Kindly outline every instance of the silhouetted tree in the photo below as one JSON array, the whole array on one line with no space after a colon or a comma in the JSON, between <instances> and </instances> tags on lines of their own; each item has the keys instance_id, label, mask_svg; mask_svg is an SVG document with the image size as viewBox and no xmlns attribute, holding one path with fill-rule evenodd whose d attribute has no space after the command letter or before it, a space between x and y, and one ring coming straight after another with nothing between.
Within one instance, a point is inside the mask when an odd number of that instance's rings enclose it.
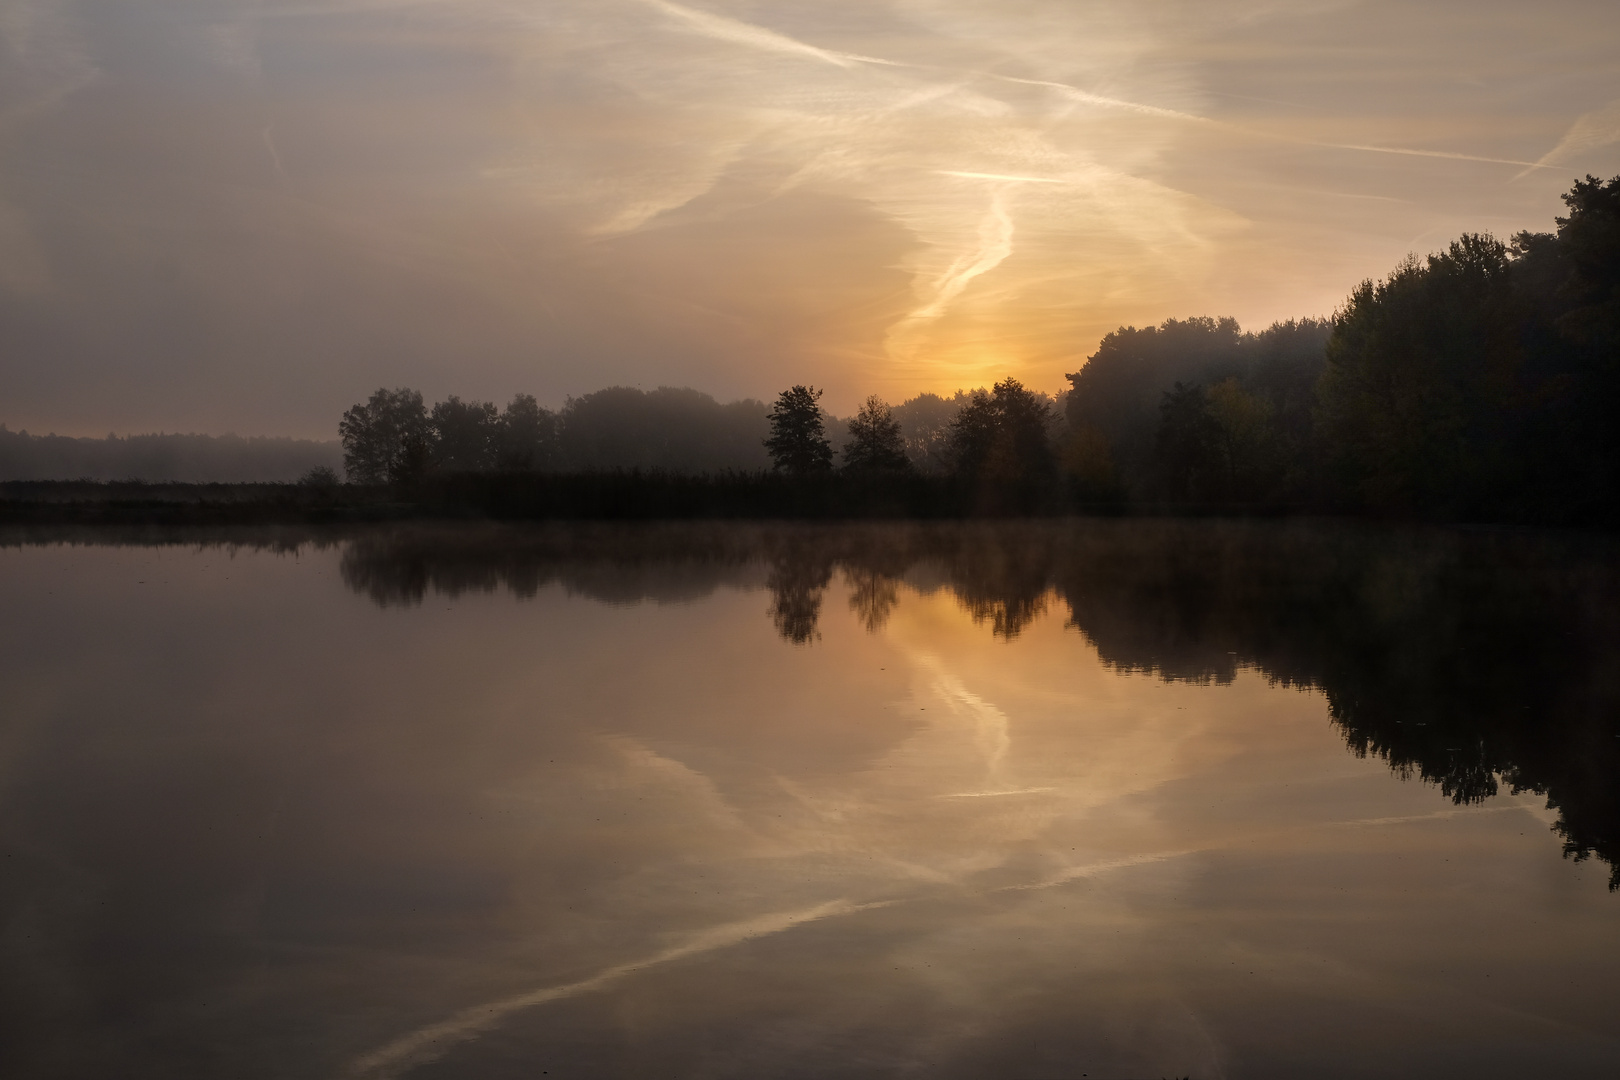
<instances>
[{"instance_id":1,"label":"silhouetted tree","mask_svg":"<svg viewBox=\"0 0 1620 1080\"><path fill-rule=\"evenodd\" d=\"M1106 335L1080 370L1068 375L1072 388L1067 396L1066 413L1071 431L1091 430L1103 435L1122 484L1133 496L1151 492L1160 474L1157 464L1157 435L1162 395L1177 383L1210 385L1242 370L1244 337L1235 319L1199 317L1182 320L1171 319L1156 327L1123 327Z\"/></svg>"},{"instance_id":2,"label":"silhouetted tree","mask_svg":"<svg viewBox=\"0 0 1620 1080\"><path fill-rule=\"evenodd\" d=\"M818 402L822 395L822 391L802 385L796 385L781 393L769 412L770 434L764 442L776 469L797 475L806 475L830 470L832 463L832 448L826 436L824 423Z\"/></svg>"},{"instance_id":3,"label":"silhouetted tree","mask_svg":"<svg viewBox=\"0 0 1620 1080\"><path fill-rule=\"evenodd\" d=\"M1551 509L1559 516L1615 521L1620 515L1620 429L1614 418L1620 411L1620 175L1606 182L1589 175L1562 197L1570 214L1556 219L1557 233L1519 233L1512 242L1514 279L1530 313L1524 331L1530 356L1526 372L1533 392L1541 398L1522 447L1531 465L1536 490L1543 494L1541 516Z\"/></svg>"},{"instance_id":4,"label":"silhouetted tree","mask_svg":"<svg viewBox=\"0 0 1620 1080\"><path fill-rule=\"evenodd\" d=\"M1526 404L1519 378L1526 356L1507 246L1487 235L1467 234L1424 262L1410 256L1386 280L1359 284L1337 319L1319 389L1319 428L1331 477L1352 502L1390 512L1453 513L1497 500L1506 488L1516 488L1516 413Z\"/></svg>"},{"instance_id":5,"label":"silhouetted tree","mask_svg":"<svg viewBox=\"0 0 1620 1080\"><path fill-rule=\"evenodd\" d=\"M496 436L496 464L502 469L537 470L550 467L556 457L557 415L540 406L532 395L516 394L501 415Z\"/></svg>"},{"instance_id":6,"label":"silhouetted tree","mask_svg":"<svg viewBox=\"0 0 1620 1080\"><path fill-rule=\"evenodd\" d=\"M344 456L344 467L351 482L373 484L419 476L426 467L430 434L428 417L420 391L404 388L390 391L385 388L376 391L366 403L356 405L345 411L339 426Z\"/></svg>"},{"instance_id":7,"label":"silhouetted tree","mask_svg":"<svg viewBox=\"0 0 1620 1080\"><path fill-rule=\"evenodd\" d=\"M1047 434L1052 412L1050 401L1043 395L1025 388L1017 379L1007 378L995 384L992 391L976 390L968 398L950 427L950 445L954 468L961 474L988 479L1028 481L1046 479L1054 472L1056 459Z\"/></svg>"},{"instance_id":8,"label":"silhouetted tree","mask_svg":"<svg viewBox=\"0 0 1620 1080\"><path fill-rule=\"evenodd\" d=\"M430 415L433 463L439 470L447 472L480 472L492 468L495 463L499 426L496 406L489 402L464 401L453 395L443 401L435 404Z\"/></svg>"},{"instance_id":9,"label":"silhouetted tree","mask_svg":"<svg viewBox=\"0 0 1620 1080\"><path fill-rule=\"evenodd\" d=\"M1569 209L1569 216L1556 218L1558 240L1568 264L1569 275L1560 285L1560 291L1570 308L1560 316L1561 328L1574 340L1605 352L1610 365L1620 364L1620 175L1604 182L1589 174L1561 198Z\"/></svg>"},{"instance_id":10,"label":"silhouetted tree","mask_svg":"<svg viewBox=\"0 0 1620 1080\"><path fill-rule=\"evenodd\" d=\"M893 409L878 397L874 395L867 398L854 418L848 421L849 440L843 450L844 468L853 471L903 471L910 467L901 432L900 422L895 418Z\"/></svg>"}]
</instances>

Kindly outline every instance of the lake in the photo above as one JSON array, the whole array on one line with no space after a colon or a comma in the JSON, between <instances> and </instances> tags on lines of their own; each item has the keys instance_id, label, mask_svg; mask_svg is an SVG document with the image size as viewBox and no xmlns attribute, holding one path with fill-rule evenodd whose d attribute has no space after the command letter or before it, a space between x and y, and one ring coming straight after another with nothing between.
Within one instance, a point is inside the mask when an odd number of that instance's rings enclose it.
<instances>
[{"instance_id":1,"label":"lake","mask_svg":"<svg viewBox=\"0 0 1620 1080\"><path fill-rule=\"evenodd\" d=\"M10 531L0 539L0 1075L11 1077L1092 1077L1611 1077L1620 1074L1620 637L1620 554L1603 539L1304 523L1085 521L922 525L409 526L235 532Z\"/></svg>"}]
</instances>

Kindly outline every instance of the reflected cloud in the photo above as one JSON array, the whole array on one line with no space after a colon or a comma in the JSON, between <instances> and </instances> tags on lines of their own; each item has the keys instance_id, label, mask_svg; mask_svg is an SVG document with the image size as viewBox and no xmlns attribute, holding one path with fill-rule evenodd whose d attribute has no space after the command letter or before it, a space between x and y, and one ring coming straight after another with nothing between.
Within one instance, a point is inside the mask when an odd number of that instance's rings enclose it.
<instances>
[{"instance_id":1,"label":"reflected cloud","mask_svg":"<svg viewBox=\"0 0 1620 1080\"><path fill-rule=\"evenodd\" d=\"M1432 1029L1476 1024L1482 1054L1531 1039L1535 1053L1603 1061L1612 898L1601 890L1617 848L1614 650L1620 638L1620 561L1608 540L1274 522L1102 520L801 525L787 523L525 526L453 523L273 530L90 531L65 527L0 530L3 669L11 714L0 794L9 877L0 989L29 1025L0 1061L29 1076L61 1046L84 1047L66 1075L208 1075L256 1061L294 1075L485 1076L568 1067L604 1075L760 1076L790 1061L820 1075L857 1059L884 1073L1051 1075L1076 1063L1095 1075L1218 1075L1230 1044L1274 1055L1343 1048L1348 1026L1385 1052L1392 1009ZM1561 861L1542 825L1606 864L1598 875ZM116 1024L41 991L54 985L108 1002ZM1549 993L1572 1020L1554 1041L1544 1025ZM104 941L144 943L106 963Z\"/></svg>"},{"instance_id":2,"label":"reflected cloud","mask_svg":"<svg viewBox=\"0 0 1620 1080\"><path fill-rule=\"evenodd\" d=\"M766 936L783 933L807 923L886 906L882 903L852 904L846 901L833 901L798 911L775 913L714 927L649 957L610 967L588 978L560 986L548 987L471 1007L442 1022L423 1027L355 1060L348 1075L392 1080L420 1066L436 1061L462 1042L473 1040L504 1022L514 1014L541 1005L605 989L620 980L653 967L731 947Z\"/></svg>"},{"instance_id":3,"label":"reflected cloud","mask_svg":"<svg viewBox=\"0 0 1620 1080\"><path fill-rule=\"evenodd\" d=\"M1558 828L1574 858L1597 854L1620 869L1620 792L1596 764L1620 752L1602 717L1612 708L1598 659L1620 630L1600 601L1620 588L1603 555L1565 556L1557 540L1472 539L1450 534L1347 534L1303 526L1094 522L1081 525L794 527L730 530L705 526L619 532L612 556L601 538L515 532L511 547L486 530L468 547L454 534L405 533L351 544L344 554L345 580L380 603L417 602L428 592L506 587L530 597L544 580L591 596L603 561L640 567L631 599L694 599L720 587L767 589L770 619L783 639L798 646L818 642L826 595L837 573L848 594L847 608L869 633L891 638L894 614L943 586L956 610L1000 640L1014 640L1056 607L1114 670L1197 684L1229 684L1246 668L1280 685L1322 689L1353 753L1384 757L1399 774L1431 781L1460 806L1474 805L1507 789L1544 794L1563 811ZM909 654L936 701L977 725L986 775L992 778L1005 751L1005 717L924 650ZM1560 565L1565 557L1586 559L1577 590ZM975 778L984 790L1007 786ZM1462 656L1491 658L1460 666Z\"/></svg>"}]
</instances>

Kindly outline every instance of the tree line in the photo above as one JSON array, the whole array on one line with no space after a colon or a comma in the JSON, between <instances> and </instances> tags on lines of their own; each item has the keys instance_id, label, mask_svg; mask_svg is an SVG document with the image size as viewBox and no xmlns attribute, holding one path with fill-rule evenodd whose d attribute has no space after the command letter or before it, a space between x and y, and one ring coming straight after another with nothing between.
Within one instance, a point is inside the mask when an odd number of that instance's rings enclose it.
<instances>
[{"instance_id":1,"label":"tree line","mask_svg":"<svg viewBox=\"0 0 1620 1080\"><path fill-rule=\"evenodd\" d=\"M871 396L853 418L841 422L821 408L819 389L798 385L783 392L772 406L750 398L723 404L695 389L612 387L568 401L559 411L545 409L531 395L517 394L505 408L452 396L429 407L418 390L382 388L344 413L339 428L348 480L363 484L410 482L434 475L500 472L582 473L639 470L689 475L770 470L801 476L835 472L944 474L961 468L965 462L1040 476L1054 474L1062 417L1058 401L1008 379L992 390L959 391L953 399L925 393L895 407ZM1001 429L1008 430L1007 446L991 455Z\"/></svg>"},{"instance_id":2,"label":"tree line","mask_svg":"<svg viewBox=\"0 0 1620 1080\"><path fill-rule=\"evenodd\" d=\"M1620 407L1620 176L1605 182L1589 176L1562 197L1568 209L1551 233L1521 232L1505 242L1484 234L1466 234L1435 255L1405 258L1386 279L1361 282L1331 319L1280 323L1259 334L1243 334L1233 320L1195 319L1115 332L1070 380L1068 466L1079 482L1115 488L1132 501L1171 504L1293 506L1455 519L1613 523L1620 514L1620 425L1613 420Z\"/></svg>"},{"instance_id":3,"label":"tree line","mask_svg":"<svg viewBox=\"0 0 1620 1080\"><path fill-rule=\"evenodd\" d=\"M344 414L339 429L349 481L369 484L416 481L431 473L475 473L495 471L584 472L655 468L678 474L760 469L770 464L762 443L767 428L765 404L750 399L724 404L694 389L662 387L650 392L626 387L612 387L568 401L559 412L543 408L532 395L517 394L503 410L489 402L465 401L454 395L428 408L418 390L382 388Z\"/></svg>"},{"instance_id":4,"label":"tree line","mask_svg":"<svg viewBox=\"0 0 1620 1080\"><path fill-rule=\"evenodd\" d=\"M110 435L100 439L13 431L0 424L0 481L30 481L76 479L114 481L137 479L150 482L208 483L275 483L292 481L319 469L334 469L342 463L339 443L280 437L244 437L235 435L169 434Z\"/></svg>"},{"instance_id":5,"label":"tree line","mask_svg":"<svg viewBox=\"0 0 1620 1080\"><path fill-rule=\"evenodd\" d=\"M1468 233L1428 258L1407 257L1386 279L1362 281L1332 317L1289 320L1253 334L1229 318L1198 317L1112 331L1076 373L1060 401L1008 379L948 398L926 393L896 406L870 396L853 418L838 421L821 408L818 389L795 384L769 405L751 400L722 404L694 390L612 388L569 401L556 413L519 394L505 409L452 397L429 408L415 390L381 390L346 413L340 427L348 476L358 483L404 482L430 474L498 471L591 472L637 469L694 474L768 469L793 476L948 476L982 486L1060 491L1064 505L1321 510L1485 520L1610 522L1620 515L1620 426L1612 418L1620 408L1620 179L1585 178L1562 197L1569 210L1548 233L1522 232L1508 240Z\"/></svg>"}]
</instances>

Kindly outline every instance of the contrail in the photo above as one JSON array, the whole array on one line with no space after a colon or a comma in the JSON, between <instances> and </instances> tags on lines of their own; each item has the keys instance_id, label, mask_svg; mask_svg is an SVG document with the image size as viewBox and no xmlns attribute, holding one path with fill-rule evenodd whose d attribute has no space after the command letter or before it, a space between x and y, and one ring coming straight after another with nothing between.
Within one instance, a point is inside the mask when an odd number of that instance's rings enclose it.
<instances>
[{"instance_id":1,"label":"contrail","mask_svg":"<svg viewBox=\"0 0 1620 1080\"><path fill-rule=\"evenodd\" d=\"M1037 882L1004 886L994 891L1003 892L1039 890L1056 887L1077 880L1124 869L1166 861L1199 853L1203 848L1155 852L1066 868L1053 877Z\"/></svg>"},{"instance_id":2,"label":"contrail","mask_svg":"<svg viewBox=\"0 0 1620 1080\"><path fill-rule=\"evenodd\" d=\"M1390 147L1367 144L1350 144L1303 139L1275 134L1186 112L1093 93L1062 82L1021 78L992 72L974 71L976 75L1005 82L1053 89L1080 103L1213 127L1254 137L1311 147L1522 166L1529 168L1551 167L1541 163L1444 151Z\"/></svg>"},{"instance_id":3,"label":"contrail","mask_svg":"<svg viewBox=\"0 0 1620 1080\"><path fill-rule=\"evenodd\" d=\"M1080 103L1124 110L1169 119L1219 126L1228 126L1221 122L1186 112L1093 93L1062 82L1023 78L985 71L973 71L975 75L1009 83L1041 87L1056 90L1065 96Z\"/></svg>"},{"instance_id":4,"label":"contrail","mask_svg":"<svg viewBox=\"0 0 1620 1080\"><path fill-rule=\"evenodd\" d=\"M468 1008L443 1021L417 1029L355 1060L348 1070L348 1076L388 1080L441 1057L457 1044L475 1039L519 1011L602 989L636 972L679 959L737 945L753 939L776 934L813 921L889 905L888 901L859 904L839 900L796 911L776 913L714 927L696 934L683 943L642 959L610 967L582 981L548 987Z\"/></svg>"},{"instance_id":5,"label":"contrail","mask_svg":"<svg viewBox=\"0 0 1620 1080\"><path fill-rule=\"evenodd\" d=\"M1096 93L1063 82L1019 77L980 69L967 69L892 60L868 55L825 49L761 26L709 13L667 0L643 0L646 4L684 23L705 36L741 46L820 61L846 70L865 65L949 73L1053 90L1078 103L1211 127L1277 142L1328 149L1519 166L1524 169L1515 179L1533 169L1558 168L1549 161L1568 148L1561 144L1538 162L1446 151L1321 141L1274 134L1179 110ZM443 0L352 0L345 4L313 4L256 13L254 17L267 18L357 10L384 10L399 7L444 7ZM1587 115L1606 118L1613 108Z\"/></svg>"},{"instance_id":6,"label":"contrail","mask_svg":"<svg viewBox=\"0 0 1620 1080\"><path fill-rule=\"evenodd\" d=\"M1527 810L1534 811L1535 805L1520 801L1490 806L1456 807L1417 814L1349 820L1325 823L1329 827L1353 827L1376 826L1443 820L1486 814Z\"/></svg>"},{"instance_id":7,"label":"contrail","mask_svg":"<svg viewBox=\"0 0 1620 1080\"><path fill-rule=\"evenodd\" d=\"M693 9L665 0L644 0L651 6L686 23L704 35L719 40L766 51L806 57L847 69L860 64L875 64L885 66L899 66L878 58L827 50L756 25Z\"/></svg>"},{"instance_id":8,"label":"contrail","mask_svg":"<svg viewBox=\"0 0 1620 1080\"><path fill-rule=\"evenodd\" d=\"M1365 152L1424 157L1475 162L1525 166L1529 169L1552 167L1534 162L1512 159L1473 155L1444 151L1425 150L1360 144L1350 144L1288 139L1300 145ZM1249 129L1236 129L1264 137L1275 138Z\"/></svg>"},{"instance_id":9,"label":"contrail","mask_svg":"<svg viewBox=\"0 0 1620 1080\"><path fill-rule=\"evenodd\" d=\"M1517 180L1528 174L1532 168L1559 168L1559 163L1572 155L1592 150L1620 141L1620 99L1598 110L1580 115L1556 146L1531 166L1517 174L1513 179Z\"/></svg>"},{"instance_id":10,"label":"contrail","mask_svg":"<svg viewBox=\"0 0 1620 1080\"><path fill-rule=\"evenodd\" d=\"M941 278L933 300L910 316L915 319L933 319L941 315L975 278L995 268L1011 254L1014 225L1005 205L1003 195L998 191L992 198L991 204L979 227L979 245L975 251L959 256Z\"/></svg>"}]
</instances>

